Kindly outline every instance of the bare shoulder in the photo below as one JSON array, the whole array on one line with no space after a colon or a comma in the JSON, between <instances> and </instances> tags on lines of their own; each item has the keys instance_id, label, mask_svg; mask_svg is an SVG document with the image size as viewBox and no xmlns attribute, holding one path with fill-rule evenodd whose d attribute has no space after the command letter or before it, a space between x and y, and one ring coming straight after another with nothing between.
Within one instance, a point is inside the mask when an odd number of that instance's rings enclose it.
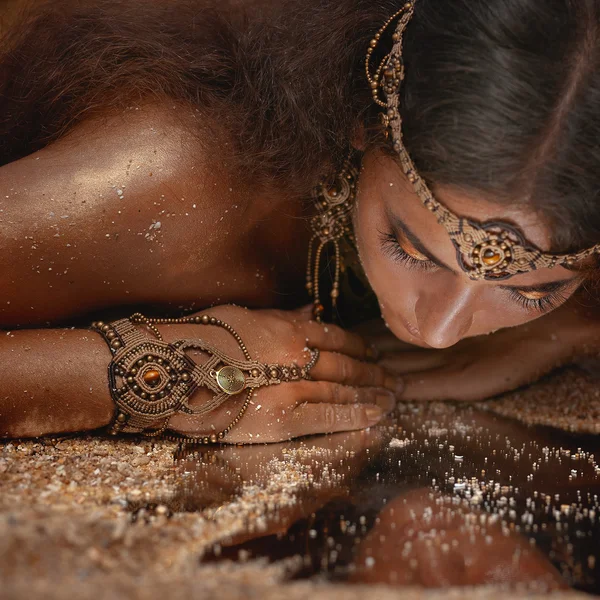
<instances>
[{"instance_id":1,"label":"bare shoulder","mask_svg":"<svg viewBox=\"0 0 600 600\"><path fill-rule=\"evenodd\" d=\"M34 154L0 168L0 290L0 327L35 325L64 320L105 307L154 301L181 258L183 249L194 241L196 252L202 253L202 244L210 241L202 233L222 210L218 198L225 176L219 169L227 169L211 157L209 140L214 134L202 126L200 114L190 107L173 106L168 104L133 107L121 113L96 117L79 125L61 140Z\"/></svg>"}]
</instances>

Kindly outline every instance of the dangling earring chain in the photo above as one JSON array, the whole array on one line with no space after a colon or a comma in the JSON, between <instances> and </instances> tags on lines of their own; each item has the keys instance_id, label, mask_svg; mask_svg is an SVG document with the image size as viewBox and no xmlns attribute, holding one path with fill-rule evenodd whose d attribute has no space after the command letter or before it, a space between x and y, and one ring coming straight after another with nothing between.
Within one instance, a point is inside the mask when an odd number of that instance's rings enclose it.
<instances>
[{"instance_id":1,"label":"dangling earring chain","mask_svg":"<svg viewBox=\"0 0 600 600\"><path fill-rule=\"evenodd\" d=\"M347 235L352 241L351 215L356 193L357 172L351 163L351 158L347 158L343 170L337 175L333 184L326 182L319 184L312 193L318 212L311 220L311 227L313 234L309 246L307 269L307 280L306 287L313 300L313 317L320 322L325 309L320 299L319 280L323 251L329 244L333 245L335 257L334 279L331 294L332 308L336 308L339 295L339 288L341 264L340 240Z\"/></svg>"}]
</instances>

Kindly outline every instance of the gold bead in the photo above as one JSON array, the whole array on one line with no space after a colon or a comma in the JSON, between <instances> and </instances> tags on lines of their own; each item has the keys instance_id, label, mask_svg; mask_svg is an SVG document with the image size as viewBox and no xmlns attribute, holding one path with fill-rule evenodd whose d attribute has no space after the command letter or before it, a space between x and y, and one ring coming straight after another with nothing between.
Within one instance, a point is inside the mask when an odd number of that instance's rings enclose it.
<instances>
[{"instance_id":1,"label":"gold bead","mask_svg":"<svg viewBox=\"0 0 600 600\"><path fill-rule=\"evenodd\" d=\"M210 320L209 316L207 315L203 315L201 319L202 323L205 324L209 324Z\"/></svg>"},{"instance_id":2,"label":"gold bead","mask_svg":"<svg viewBox=\"0 0 600 600\"><path fill-rule=\"evenodd\" d=\"M210 442L214 444L217 443L218 439L216 434L212 434L210 437Z\"/></svg>"}]
</instances>

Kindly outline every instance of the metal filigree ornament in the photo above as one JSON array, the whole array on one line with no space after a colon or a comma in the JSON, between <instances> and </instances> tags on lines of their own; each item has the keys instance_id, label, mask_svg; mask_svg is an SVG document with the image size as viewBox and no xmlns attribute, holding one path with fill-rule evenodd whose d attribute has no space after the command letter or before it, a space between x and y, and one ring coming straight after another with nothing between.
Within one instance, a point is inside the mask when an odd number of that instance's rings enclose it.
<instances>
[{"instance_id":1,"label":"metal filigree ornament","mask_svg":"<svg viewBox=\"0 0 600 600\"><path fill-rule=\"evenodd\" d=\"M331 244L335 257L333 283L331 294L331 305L334 310L337 305L337 300L339 296L340 276L342 265L340 242L344 237L353 242L352 221L352 211L356 195L356 187L358 174L349 157L345 163L343 169L336 177L334 182L323 182L313 190L313 198L318 212L311 220L311 229L313 233L309 246L307 266L306 284L307 290L313 299L313 317L320 322L325 309L321 301L319 285L319 280L324 250Z\"/></svg>"},{"instance_id":2,"label":"metal filigree ornament","mask_svg":"<svg viewBox=\"0 0 600 600\"><path fill-rule=\"evenodd\" d=\"M304 366L293 365L263 364L253 360L241 338L231 326L217 318L206 315L176 319L149 319L138 313L131 317L107 324L98 321L91 326L101 333L110 347L113 357L108 369L111 394L118 410L112 428L112 433L127 432L156 436L168 429L170 417L179 413L202 417L213 411L230 398L246 392L245 399L235 418L225 430L197 438L181 436L177 438L188 442L215 443L220 442L240 420L246 411L253 393L258 388L310 378L310 372L319 358L319 350L310 350L310 361ZM164 342L156 324L184 324L211 325L225 329L234 337L243 355L243 359L233 358L214 346L200 339L183 339L170 343ZM200 406L190 406L190 400L200 387L208 388L215 395ZM191 349L208 357L203 363L195 362L187 353ZM141 325L150 330L156 339L149 338Z\"/></svg>"},{"instance_id":3,"label":"metal filigree ornament","mask_svg":"<svg viewBox=\"0 0 600 600\"><path fill-rule=\"evenodd\" d=\"M405 76L403 56L403 41L405 32L414 14L416 0L404 4L402 8L389 19L370 42L365 63L366 74L372 90L374 102L386 110L381 115L382 122L391 134L394 149L399 155L402 168L424 206L436 216L437 220L447 231L456 250L458 265L473 280L502 280L538 269L560 266L571 268L587 258L600 253L600 244L577 253L565 254L553 254L544 252L528 241L515 225L500 220L483 223L456 215L438 201L420 176L404 145L402 130L402 119L399 108L401 87ZM381 61L373 72L371 65L372 58L388 28L397 21L396 30L392 37L393 48Z\"/></svg>"}]
</instances>

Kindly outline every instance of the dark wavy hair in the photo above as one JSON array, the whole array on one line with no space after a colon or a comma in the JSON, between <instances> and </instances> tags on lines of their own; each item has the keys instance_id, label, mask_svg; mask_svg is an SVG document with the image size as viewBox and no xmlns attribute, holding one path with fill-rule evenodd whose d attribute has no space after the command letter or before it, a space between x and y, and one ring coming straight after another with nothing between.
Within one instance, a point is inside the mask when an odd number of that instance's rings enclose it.
<instances>
[{"instance_id":1,"label":"dark wavy hair","mask_svg":"<svg viewBox=\"0 0 600 600\"><path fill-rule=\"evenodd\" d=\"M294 193L306 193L323 173L341 163L358 125L366 123L372 145L383 144L363 69L364 52L377 29L401 4L396 0L146 0L53 0L32 6L2 40L0 56L0 164L6 164L49 144L89 115L150 98L174 98L200 107L208 119L226 130L235 142L238 167L249 177L275 179ZM585 247L600 242L600 0L417 0L416 14L406 34L405 52L407 75L402 97L406 144L418 168L431 184L452 185L500 203L527 203L553 226L555 251Z\"/></svg>"}]
</instances>

